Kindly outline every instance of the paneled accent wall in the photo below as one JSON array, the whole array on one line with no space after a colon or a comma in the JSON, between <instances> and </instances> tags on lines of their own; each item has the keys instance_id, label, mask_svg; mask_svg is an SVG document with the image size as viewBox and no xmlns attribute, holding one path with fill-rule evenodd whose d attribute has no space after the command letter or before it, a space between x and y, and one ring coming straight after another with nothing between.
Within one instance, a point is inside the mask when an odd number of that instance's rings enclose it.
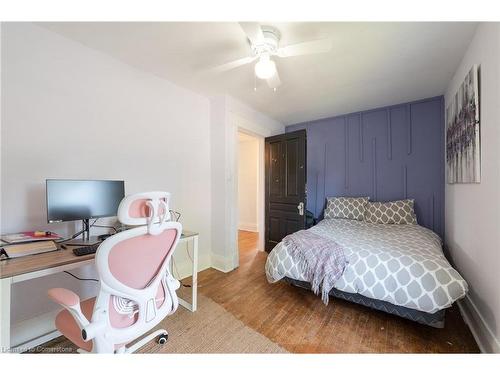
<instances>
[{"instance_id":1,"label":"paneled accent wall","mask_svg":"<svg viewBox=\"0 0 500 375\"><path fill-rule=\"evenodd\" d=\"M327 196L369 196L372 201L384 201L408 198L415 198L415 208L419 224L429 228L442 236L444 231L444 127L443 96L433 98L303 123L287 126L286 132L302 129L307 130L307 208L318 217L322 216Z\"/></svg>"}]
</instances>

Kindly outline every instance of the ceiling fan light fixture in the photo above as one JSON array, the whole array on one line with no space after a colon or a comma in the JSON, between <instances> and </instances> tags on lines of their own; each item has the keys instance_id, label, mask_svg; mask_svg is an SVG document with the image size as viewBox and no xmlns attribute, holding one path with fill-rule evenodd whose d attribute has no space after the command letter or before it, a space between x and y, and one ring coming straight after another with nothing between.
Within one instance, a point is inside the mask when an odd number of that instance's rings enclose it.
<instances>
[{"instance_id":1,"label":"ceiling fan light fixture","mask_svg":"<svg viewBox=\"0 0 500 375\"><path fill-rule=\"evenodd\" d=\"M276 72L276 65L274 61L270 59L269 55L262 55L257 63L256 62L255 69L255 73L258 78L265 80L271 78Z\"/></svg>"}]
</instances>

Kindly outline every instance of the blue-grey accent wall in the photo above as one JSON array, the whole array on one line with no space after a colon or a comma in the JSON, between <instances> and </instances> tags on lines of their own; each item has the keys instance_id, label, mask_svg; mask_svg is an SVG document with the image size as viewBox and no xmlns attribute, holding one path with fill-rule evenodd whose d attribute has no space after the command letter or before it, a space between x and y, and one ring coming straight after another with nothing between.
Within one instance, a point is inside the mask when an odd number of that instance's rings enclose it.
<instances>
[{"instance_id":1,"label":"blue-grey accent wall","mask_svg":"<svg viewBox=\"0 0 500 375\"><path fill-rule=\"evenodd\" d=\"M369 196L372 201L385 201L408 198L414 198L418 223L431 229L443 237L444 227L444 186L445 182L444 161L444 121L443 96L432 98L308 122L287 126L287 132L303 129L307 130L307 208L319 218L322 214L327 196Z\"/></svg>"}]
</instances>

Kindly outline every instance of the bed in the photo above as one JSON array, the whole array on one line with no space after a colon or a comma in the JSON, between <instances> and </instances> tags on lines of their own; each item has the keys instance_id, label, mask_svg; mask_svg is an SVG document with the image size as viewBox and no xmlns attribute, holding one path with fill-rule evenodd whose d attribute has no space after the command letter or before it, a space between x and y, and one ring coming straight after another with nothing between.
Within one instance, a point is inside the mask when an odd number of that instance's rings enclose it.
<instances>
[{"instance_id":1,"label":"bed","mask_svg":"<svg viewBox=\"0 0 500 375\"><path fill-rule=\"evenodd\" d=\"M342 275L335 283L330 295L380 310L435 327L443 327L445 309L451 306L455 301L464 297L468 290L467 283L445 258L442 250L440 237L432 231L417 224L396 225L392 224L377 224L359 220L339 219L325 219L308 230L335 241L343 247L347 263ZM308 288L309 286L302 272L299 262L291 257L284 243L280 242L269 254L265 268L268 281L272 283L283 279L295 285Z\"/></svg>"}]
</instances>

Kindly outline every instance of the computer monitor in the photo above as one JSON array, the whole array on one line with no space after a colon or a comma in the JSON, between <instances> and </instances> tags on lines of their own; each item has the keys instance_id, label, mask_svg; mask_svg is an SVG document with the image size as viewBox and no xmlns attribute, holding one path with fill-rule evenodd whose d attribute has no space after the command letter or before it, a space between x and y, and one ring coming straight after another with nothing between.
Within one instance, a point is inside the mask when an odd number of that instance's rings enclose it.
<instances>
[{"instance_id":1,"label":"computer monitor","mask_svg":"<svg viewBox=\"0 0 500 375\"><path fill-rule=\"evenodd\" d=\"M124 181L95 180L46 179L46 186L47 220L50 223L82 220L87 239L90 240L89 231L89 220L98 218L116 216L119 204L124 197Z\"/></svg>"}]
</instances>

